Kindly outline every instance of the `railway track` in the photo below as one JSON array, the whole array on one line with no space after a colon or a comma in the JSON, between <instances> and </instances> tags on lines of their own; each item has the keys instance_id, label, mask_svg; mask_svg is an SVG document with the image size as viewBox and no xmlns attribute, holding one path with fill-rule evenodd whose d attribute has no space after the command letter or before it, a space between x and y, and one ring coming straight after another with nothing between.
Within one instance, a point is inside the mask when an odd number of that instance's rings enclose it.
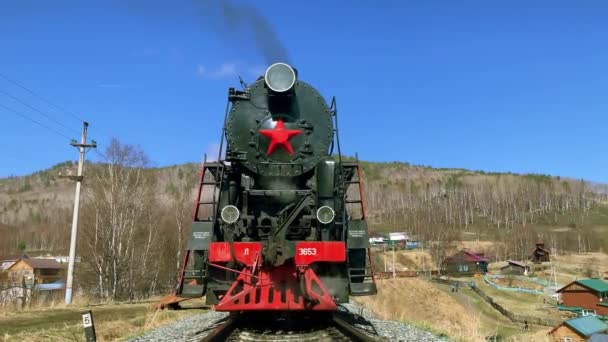
<instances>
[{"instance_id":1,"label":"railway track","mask_svg":"<svg viewBox=\"0 0 608 342\"><path fill-rule=\"evenodd\" d=\"M331 315L318 315L310 316L298 315L287 317L277 317L270 314L266 315L255 314L255 316L251 315L234 315L227 318L225 322L213 330L206 336L199 341L204 342L228 341L237 342L262 341L266 342L273 341L347 341L368 342L383 341L383 339L369 335L351 325L342 319Z\"/></svg>"}]
</instances>

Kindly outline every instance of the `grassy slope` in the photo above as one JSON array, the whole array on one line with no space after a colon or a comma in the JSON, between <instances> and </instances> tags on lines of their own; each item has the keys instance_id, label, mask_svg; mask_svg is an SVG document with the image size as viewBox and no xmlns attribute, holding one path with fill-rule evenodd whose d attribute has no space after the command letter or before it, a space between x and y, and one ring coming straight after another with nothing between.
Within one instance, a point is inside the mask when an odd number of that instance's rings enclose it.
<instances>
[{"instance_id":1,"label":"grassy slope","mask_svg":"<svg viewBox=\"0 0 608 342\"><path fill-rule=\"evenodd\" d=\"M455 293L451 292L449 286L432 283L419 278L384 279L378 282L379 290L378 295L367 297L354 297L355 301L365 306L381 318L405 322L417 326L442 334L448 335L458 341L466 341L479 342L484 341L487 336L500 335L504 340L521 341L548 341L546 333L549 329L546 327L530 326L530 330L526 332L522 330L522 325L510 321L484 301L470 289L462 289Z\"/></svg>"},{"instance_id":2,"label":"grassy slope","mask_svg":"<svg viewBox=\"0 0 608 342\"><path fill-rule=\"evenodd\" d=\"M69 307L61 306L53 308L37 309L28 309L24 311L0 310L0 342L19 341L84 341L81 313L92 310L98 342L113 341L139 335L145 331L168 323L185 316L203 312L207 310L202 304L202 300L194 300L189 303L184 303L184 308L190 308L189 310L175 311L163 310L157 312L151 308L151 303L126 304L122 303L91 306L85 305L77 305Z\"/></svg>"}]
</instances>

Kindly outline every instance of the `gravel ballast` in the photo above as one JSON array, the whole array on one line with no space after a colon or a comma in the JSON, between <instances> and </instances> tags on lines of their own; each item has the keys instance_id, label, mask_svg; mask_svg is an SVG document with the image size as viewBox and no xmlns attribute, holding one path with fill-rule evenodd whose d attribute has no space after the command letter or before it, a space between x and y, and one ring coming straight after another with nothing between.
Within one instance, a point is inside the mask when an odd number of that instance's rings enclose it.
<instances>
[{"instance_id":1,"label":"gravel ballast","mask_svg":"<svg viewBox=\"0 0 608 342\"><path fill-rule=\"evenodd\" d=\"M366 324L362 324L355 321L349 323L374 335L380 336L385 338L389 341L400 341L439 342L448 342L453 340L438 336L433 333L413 326L405 323L377 319L374 314L360 305L353 303L341 304L339 311L347 310L356 316L360 316Z\"/></svg>"},{"instance_id":2,"label":"gravel ballast","mask_svg":"<svg viewBox=\"0 0 608 342\"><path fill-rule=\"evenodd\" d=\"M211 311L187 317L150 331L143 335L130 340L128 342L158 342L162 341L191 342L198 341L212 330L224 320L229 314L225 312Z\"/></svg>"},{"instance_id":3,"label":"gravel ballast","mask_svg":"<svg viewBox=\"0 0 608 342\"><path fill-rule=\"evenodd\" d=\"M376 318L371 312L360 305L352 303L339 305L338 316L350 324L367 332L371 335L381 337L389 341L446 342L452 340L438 336L431 332L423 330L408 324L398 322L381 320ZM198 341L216 327L220 325L229 314L223 312L210 311L200 314L190 316L169 324L165 326L154 329L141 336L128 340L130 342L151 342L164 341L189 342Z\"/></svg>"}]
</instances>

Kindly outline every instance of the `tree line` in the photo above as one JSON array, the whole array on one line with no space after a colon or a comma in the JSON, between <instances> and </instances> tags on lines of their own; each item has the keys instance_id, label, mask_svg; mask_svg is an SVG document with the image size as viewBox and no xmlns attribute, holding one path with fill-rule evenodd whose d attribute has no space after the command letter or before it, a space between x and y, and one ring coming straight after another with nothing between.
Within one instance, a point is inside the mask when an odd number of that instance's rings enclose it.
<instances>
[{"instance_id":1,"label":"tree line","mask_svg":"<svg viewBox=\"0 0 608 342\"><path fill-rule=\"evenodd\" d=\"M608 240L604 235L608 221L606 217L608 200L606 186L600 186L581 180L565 179L543 175L488 174L461 170L438 170L398 163L378 164L364 163L364 187L371 226L380 230L406 230L433 244L437 260L441 260L446 252L455 247L455 242L463 238L463 233L474 238L498 242L492 252L495 259L526 258L537 241L542 241L557 252L574 252L581 253L608 249Z\"/></svg>"}]
</instances>

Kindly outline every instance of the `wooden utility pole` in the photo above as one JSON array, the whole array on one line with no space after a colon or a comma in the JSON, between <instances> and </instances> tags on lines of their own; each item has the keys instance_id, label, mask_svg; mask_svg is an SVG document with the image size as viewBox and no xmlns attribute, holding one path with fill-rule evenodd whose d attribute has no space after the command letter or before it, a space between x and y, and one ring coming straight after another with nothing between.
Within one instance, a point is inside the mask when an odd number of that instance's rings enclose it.
<instances>
[{"instance_id":1,"label":"wooden utility pole","mask_svg":"<svg viewBox=\"0 0 608 342\"><path fill-rule=\"evenodd\" d=\"M384 264L384 271L385 273L387 272L387 268L386 251L386 242L383 242L383 248Z\"/></svg>"},{"instance_id":2,"label":"wooden utility pole","mask_svg":"<svg viewBox=\"0 0 608 342\"><path fill-rule=\"evenodd\" d=\"M392 272L393 278L396 278L395 267L395 252L396 254L395 248L395 244L393 244L393 248L392 263Z\"/></svg>"},{"instance_id":3,"label":"wooden utility pole","mask_svg":"<svg viewBox=\"0 0 608 342\"><path fill-rule=\"evenodd\" d=\"M69 144L79 149L79 153L78 172L76 176L69 175L67 176L62 176L76 181L75 199L72 224L70 246L68 269L67 278L65 297L65 304L71 304L72 298L72 294L73 276L75 259L77 235L78 219L80 197L81 183L83 179L83 168L85 152L85 148L93 148L97 147L95 140L91 144L87 144L86 140L87 134L88 122L83 122L83 129L81 139L81 144L74 140Z\"/></svg>"}]
</instances>

